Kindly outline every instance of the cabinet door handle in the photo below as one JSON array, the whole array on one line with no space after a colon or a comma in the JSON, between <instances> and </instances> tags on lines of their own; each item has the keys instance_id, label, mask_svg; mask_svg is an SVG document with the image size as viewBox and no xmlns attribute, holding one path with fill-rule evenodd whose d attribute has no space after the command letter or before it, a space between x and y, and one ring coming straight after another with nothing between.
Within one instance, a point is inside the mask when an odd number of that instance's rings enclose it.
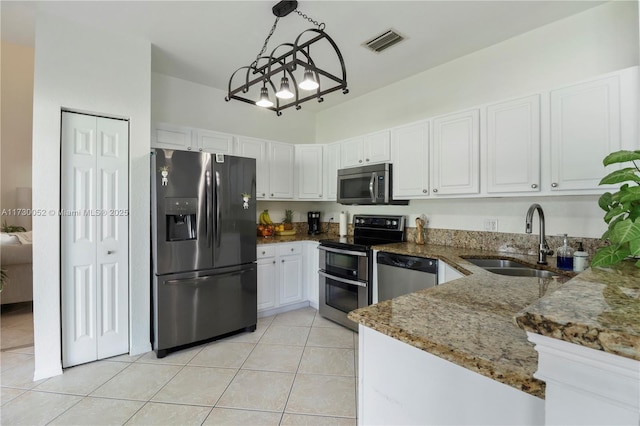
<instances>
[{"instance_id":1,"label":"cabinet door handle","mask_svg":"<svg viewBox=\"0 0 640 426\"><path fill-rule=\"evenodd\" d=\"M426 193L429 191L427 189L422 189L424 190L421 192Z\"/></svg>"},{"instance_id":2,"label":"cabinet door handle","mask_svg":"<svg viewBox=\"0 0 640 426\"><path fill-rule=\"evenodd\" d=\"M283 263L286 261L283 259L280 261Z\"/></svg>"},{"instance_id":3,"label":"cabinet door handle","mask_svg":"<svg viewBox=\"0 0 640 426\"><path fill-rule=\"evenodd\" d=\"M554 188L558 187L558 184L555 182L550 185Z\"/></svg>"},{"instance_id":4,"label":"cabinet door handle","mask_svg":"<svg viewBox=\"0 0 640 426\"><path fill-rule=\"evenodd\" d=\"M368 158L366 158L365 161L368 162L371 160Z\"/></svg>"},{"instance_id":5,"label":"cabinet door handle","mask_svg":"<svg viewBox=\"0 0 640 426\"><path fill-rule=\"evenodd\" d=\"M435 193L439 192L438 191L438 189L434 188L432 191Z\"/></svg>"},{"instance_id":6,"label":"cabinet door handle","mask_svg":"<svg viewBox=\"0 0 640 426\"><path fill-rule=\"evenodd\" d=\"M291 248L290 251L293 252L294 250L294 248Z\"/></svg>"},{"instance_id":7,"label":"cabinet door handle","mask_svg":"<svg viewBox=\"0 0 640 426\"><path fill-rule=\"evenodd\" d=\"M272 192L270 196L273 197L274 195Z\"/></svg>"},{"instance_id":8,"label":"cabinet door handle","mask_svg":"<svg viewBox=\"0 0 640 426\"><path fill-rule=\"evenodd\" d=\"M319 198L322 198L322 194L319 194Z\"/></svg>"},{"instance_id":9,"label":"cabinet door handle","mask_svg":"<svg viewBox=\"0 0 640 426\"><path fill-rule=\"evenodd\" d=\"M362 163L362 160L359 160L359 163Z\"/></svg>"},{"instance_id":10,"label":"cabinet door handle","mask_svg":"<svg viewBox=\"0 0 640 426\"><path fill-rule=\"evenodd\" d=\"M201 152L204 150L201 148L199 148L199 151Z\"/></svg>"},{"instance_id":11,"label":"cabinet door handle","mask_svg":"<svg viewBox=\"0 0 640 426\"><path fill-rule=\"evenodd\" d=\"M539 186L537 184L533 184L532 183L531 188L535 189Z\"/></svg>"},{"instance_id":12,"label":"cabinet door handle","mask_svg":"<svg viewBox=\"0 0 640 426\"><path fill-rule=\"evenodd\" d=\"M266 251L262 251L262 255L265 255L266 253Z\"/></svg>"},{"instance_id":13,"label":"cabinet door handle","mask_svg":"<svg viewBox=\"0 0 640 426\"><path fill-rule=\"evenodd\" d=\"M190 151L190 150L193 148L189 147L186 149Z\"/></svg>"},{"instance_id":14,"label":"cabinet door handle","mask_svg":"<svg viewBox=\"0 0 640 426\"><path fill-rule=\"evenodd\" d=\"M275 264L276 262L274 259L272 263Z\"/></svg>"},{"instance_id":15,"label":"cabinet door handle","mask_svg":"<svg viewBox=\"0 0 640 426\"><path fill-rule=\"evenodd\" d=\"M107 251L107 255L111 255L111 254L115 253L115 251L109 250Z\"/></svg>"},{"instance_id":16,"label":"cabinet door handle","mask_svg":"<svg viewBox=\"0 0 640 426\"><path fill-rule=\"evenodd\" d=\"M265 193L262 193L262 197L265 197Z\"/></svg>"}]
</instances>

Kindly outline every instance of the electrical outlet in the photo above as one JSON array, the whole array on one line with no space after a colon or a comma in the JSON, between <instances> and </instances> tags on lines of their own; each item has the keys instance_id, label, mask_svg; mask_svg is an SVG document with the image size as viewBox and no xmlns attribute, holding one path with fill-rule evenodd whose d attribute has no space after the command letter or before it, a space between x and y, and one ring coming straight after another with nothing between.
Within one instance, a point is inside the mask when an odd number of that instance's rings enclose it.
<instances>
[{"instance_id":1,"label":"electrical outlet","mask_svg":"<svg viewBox=\"0 0 640 426\"><path fill-rule=\"evenodd\" d=\"M496 219L485 219L484 222L484 227L485 231L496 232L498 231L498 220Z\"/></svg>"}]
</instances>

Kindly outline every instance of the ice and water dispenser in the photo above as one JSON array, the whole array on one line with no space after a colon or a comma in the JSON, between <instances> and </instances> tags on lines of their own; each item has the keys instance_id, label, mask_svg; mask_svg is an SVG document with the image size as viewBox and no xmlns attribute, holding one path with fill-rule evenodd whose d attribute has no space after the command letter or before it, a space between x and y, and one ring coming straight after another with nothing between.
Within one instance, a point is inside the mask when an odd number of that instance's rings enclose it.
<instances>
[{"instance_id":1,"label":"ice and water dispenser","mask_svg":"<svg viewBox=\"0 0 640 426\"><path fill-rule=\"evenodd\" d=\"M166 241L174 241L195 240L197 237L197 214L198 198L166 198L165 212L166 218Z\"/></svg>"}]
</instances>

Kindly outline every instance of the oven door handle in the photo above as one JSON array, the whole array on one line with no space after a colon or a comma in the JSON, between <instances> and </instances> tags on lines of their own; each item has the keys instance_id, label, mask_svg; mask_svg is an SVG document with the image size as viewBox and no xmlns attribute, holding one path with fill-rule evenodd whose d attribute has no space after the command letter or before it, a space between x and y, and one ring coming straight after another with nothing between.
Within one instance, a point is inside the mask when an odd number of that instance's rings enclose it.
<instances>
[{"instance_id":1,"label":"oven door handle","mask_svg":"<svg viewBox=\"0 0 640 426\"><path fill-rule=\"evenodd\" d=\"M323 277L347 284L354 285L366 288L368 284L359 281L351 280L346 279L334 276L335 275L328 274L322 270L318 270L319 275L323 276Z\"/></svg>"},{"instance_id":2,"label":"oven door handle","mask_svg":"<svg viewBox=\"0 0 640 426\"><path fill-rule=\"evenodd\" d=\"M367 253L365 252L354 251L348 250L339 249L325 246L318 246L319 250L332 252L340 254L351 255L362 257L367 257Z\"/></svg>"}]
</instances>

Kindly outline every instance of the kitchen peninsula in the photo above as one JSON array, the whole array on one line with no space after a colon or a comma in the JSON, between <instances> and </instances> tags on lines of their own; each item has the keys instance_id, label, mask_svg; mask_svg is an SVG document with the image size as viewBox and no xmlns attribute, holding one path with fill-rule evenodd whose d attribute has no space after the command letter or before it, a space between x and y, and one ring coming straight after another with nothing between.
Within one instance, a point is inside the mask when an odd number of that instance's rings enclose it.
<instances>
[{"instance_id":1,"label":"kitchen peninsula","mask_svg":"<svg viewBox=\"0 0 640 426\"><path fill-rule=\"evenodd\" d=\"M545 393L545 377L539 376L538 354L527 338L536 333L551 335L554 341L563 339L597 349L598 355L609 351L639 373L640 337L640 319L637 314L621 315L638 303L639 270L629 269L587 271L576 277L546 278L509 277L493 274L466 261L465 257L510 258L528 263L535 267L536 257L431 245L420 246L410 243L376 247L380 250L439 259L466 274L463 278L352 312L349 318L360 323L360 382L359 411L362 424L388 423L455 424L549 424L551 418L567 422L572 418L553 414L564 407L549 408L550 401L557 401L563 395ZM589 411L600 410L607 414L610 423L637 422L638 411L627 401L638 395L639 375L632 377L633 370L627 370L628 376L624 384L627 398L602 411L603 400L588 400L595 407ZM600 346L592 341L596 322L599 326Z\"/></svg>"}]
</instances>

